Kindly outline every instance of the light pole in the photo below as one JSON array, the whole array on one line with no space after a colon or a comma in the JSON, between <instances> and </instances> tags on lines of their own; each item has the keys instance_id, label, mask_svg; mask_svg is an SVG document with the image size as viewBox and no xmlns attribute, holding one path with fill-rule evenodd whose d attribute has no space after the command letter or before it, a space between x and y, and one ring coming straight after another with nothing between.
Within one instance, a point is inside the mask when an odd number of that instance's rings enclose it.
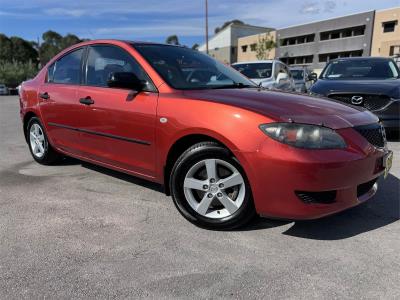
<instances>
[{"instance_id":1,"label":"light pole","mask_svg":"<svg viewBox=\"0 0 400 300\"><path fill-rule=\"evenodd\" d=\"M209 54L208 37L208 0L205 0L205 30L206 46L206 53Z\"/></svg>"}]
</instances>

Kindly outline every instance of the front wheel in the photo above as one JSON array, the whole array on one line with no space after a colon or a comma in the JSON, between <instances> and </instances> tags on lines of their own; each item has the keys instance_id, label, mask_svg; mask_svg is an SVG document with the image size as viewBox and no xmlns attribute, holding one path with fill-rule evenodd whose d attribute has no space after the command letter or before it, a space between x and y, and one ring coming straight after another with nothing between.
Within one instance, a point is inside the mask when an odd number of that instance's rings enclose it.
<instances>
[{"instance_id":1,"label":"front wheel","mask_svg":"<svg viewBox=\"0 0 400 300\"><path fill-rule=\"evenodd\" d=\"M255 211L250 186L243 169L238 161L232 156L228 150L213 142L204 142L195 145L186 150L177 161L172 171L171 182L171 191L174 202L180 213L187 219L198 226L211 229L232 229L244 225L255 215Z\"/></svg>"}]
</instances>

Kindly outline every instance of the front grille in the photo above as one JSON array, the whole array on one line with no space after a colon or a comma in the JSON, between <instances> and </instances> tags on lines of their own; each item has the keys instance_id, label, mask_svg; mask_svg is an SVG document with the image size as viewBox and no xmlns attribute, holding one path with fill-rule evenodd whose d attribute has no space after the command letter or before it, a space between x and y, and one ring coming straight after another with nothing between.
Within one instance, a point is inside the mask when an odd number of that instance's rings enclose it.
<instances>
[{"instance_id":1,"label":"front grille","mask_svg":"<svg viewBox=\"0 0 400 300\"><path fill-rule=\"evenodd\" d=\"M383 127L380 123L376 123L376 124L367 125L354 127L355 130L361 135L371 144L377 147L381 148L385 146L386 141L386 137L385 130Z\"/></svg>"},{"instance_id":2,"label":"front grille","mask_svg":"<svg viewBox=\"0 0 400 300\"><path fill-rule=\"evenodd\" d=\"M336 195L336 191L315 192L297 191L296 190L296 194L304 203L309 204L319 204L317 203L324 204L330 204L335 202Z\"/></svg>"},{"instance_id":3,"label":"front grille","mask_svg":"<svg viewBox=\"0 0 400 300\"><path fill-rule=\"evenodd\" d=\"M370 191L373 187L377 180L378 179L375 179L368 182L358 185L357 190L357 197L360 197L364 195Z\"/></svg>"},{"instance_id":4,"label":"front grille","mask_svg":"<svg viewBox=\"0 0 400 300\"><path fill-rule=\"evenodd\" d=\"M378 110L384 107L389 104L391 100L388 96L384 95L362 94L330 94L328 97L345 103L364 107L369 110L373 111ZM351 101L353 97L362 97L362 100L355 101Z\"/></svg>"}]
</instances>

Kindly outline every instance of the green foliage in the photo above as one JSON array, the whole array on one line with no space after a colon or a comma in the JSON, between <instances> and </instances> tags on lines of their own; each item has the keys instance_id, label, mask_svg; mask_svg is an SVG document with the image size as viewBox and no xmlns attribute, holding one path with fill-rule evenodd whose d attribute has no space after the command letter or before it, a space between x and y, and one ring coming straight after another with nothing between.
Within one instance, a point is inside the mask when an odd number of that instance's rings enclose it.
<instances>
[{"instance_id":1,"label":"green foliage","mask_svg":"<svg viewBox=\"0 0 400 300\"><path fill-rule=\"evenodd\" d=\"M200 45L196 43L192 45L192 49L194 50L198 50L199 46Z\"/></svg>"},{"instance_id":2,"label":"green foliage","mask_svg":"<svg viewBox=\"0 0 400 300\"><path fill-rule=\"evenodd\" d=\"M10 62L14 61L23 62L37 62L38 55L37 51L30 42L18 37L12 37L8 38L5 34L0 34L0 61L6 61Z\"/></svg>"},{"instance_id":3,"label":"green foliage","mask_svg":"<svg viewBox=\"0 0 400 300\"><path fill-rule=\"evenodd\" d=\"M180 45L179 40L177 36L178 35L170 35L172 36L168 36L166 39L166 43L169 44L176 45Z\"/></svg>"},{"instance_id":4,"label":"green foliage","mask_svg":"<svg viewBox=\"0 0 400 300\"><path fill-rule=\"evenodd\" d=\"M39 48L39 52L40 60L41 65L45 65L48 61L61 51L75 44L82 42L83 40L79 39L76 35L68 34L63 37L58 33L50 30L44 33L43 33L42 37L43 41Z\"/></svg>"},{"instance_id":5,"label":"green foliage","mask_svg":"<svg viewBox=\"0 0 400 300\"><path fill-rule=\"evenodd\" d=\"M265 37L260 36L259 34L258 41L258 42L256 46L256 56L258 60L264 60L268 58L269 52L277 46L272 36L268 33Z\"/></svg>"},{"instance_id":6,"label":"green foliage","mask_svg":"<svg viewBox=\"0 0 400 300\"><path fill-rule=\"evenodd\" d=\"M18 37L8 37L5 35L0 33L0 82L12 87L16 87L24 80L34 77L38 70L38 66L43 66L59 52L66 48L82 41L76 35L70 34L63 36L56 32L49 30L42 35L43 42L39 45L35 42L30 42Z\"/></svg>"},{"instance_id":7,"label":"green foliage","mask_svg":"<svg viewBox=\"0 0 400 300\"><path fill-rule=\"evenodd\" d=\"M10 87L14 87L18 86L21 82L34 77L38 71L36 63L28 62L23 62L13 61L15 62L0 61L0 82L5 84Z\"/></svg>"}]
</instances>

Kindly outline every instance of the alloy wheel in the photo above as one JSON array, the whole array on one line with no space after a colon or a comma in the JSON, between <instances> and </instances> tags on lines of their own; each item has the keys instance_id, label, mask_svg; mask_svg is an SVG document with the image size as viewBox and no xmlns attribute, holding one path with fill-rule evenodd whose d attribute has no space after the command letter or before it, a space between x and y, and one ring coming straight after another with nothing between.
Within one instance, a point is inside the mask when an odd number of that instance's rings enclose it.
<instances>
[{"instance_id":1,"label":"alloy wheel","mask_svg":"<svg viewBox=\"0 0 400 300\"><path fill-rule=\"evenodd\" d=\"M31 126L29 134L30 144L32 151L33 155L38 158L42 158L45 154L45 136L43 130L39 124L35 123Z\"/></svg>"},{"instance_id":2,"label":"alloy wheel","mask_svg":"<svg viewBox=\"0 0 400 300\"><path fill-rule=\"evenodd\" d=\"M214 219L224 218L232 215L241 207L244 202L246 192L245 189L245 182L241 174L232 164L220 159L206 159L200 161L190 168L185 177L184 182L184 193L185 197L192 209L202 216Z\"/></svg>"}]
</instances>

